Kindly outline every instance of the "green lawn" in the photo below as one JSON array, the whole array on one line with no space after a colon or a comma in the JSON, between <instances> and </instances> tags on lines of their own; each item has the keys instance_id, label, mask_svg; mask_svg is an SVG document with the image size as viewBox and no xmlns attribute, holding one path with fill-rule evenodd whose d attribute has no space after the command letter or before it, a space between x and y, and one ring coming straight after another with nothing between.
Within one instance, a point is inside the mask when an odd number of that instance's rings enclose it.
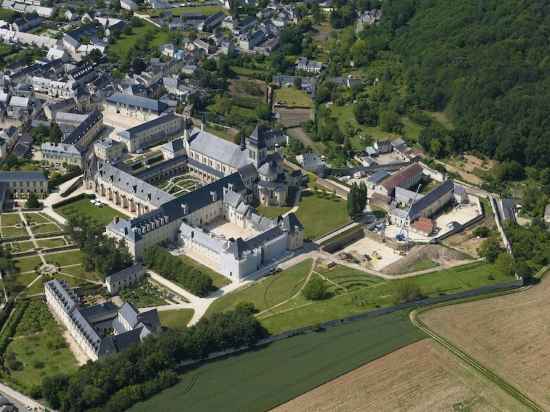
<instances>
[{"instance_id":1,"label":"green lawn","mask_svg":"<svg viewBox=\"0 0 550 412\"><path fill-rule=\"evenodd\" d=\"M34 222L32 223L47 223L52 222L52 219L41 213L24 213L25 218L28 223Z\"/></svg>"},{"instance_id":2,"label":"green lawn","mask_svg":"<svg viewBox=\"0 0 550 412\"><path fill-rule=\"evenodd\" d=\"M120 217L127 218L127 216L120 212L113 209L106 205L99 207L92 204L88 198L83 198L55 209L59 213L65 217L69 218L71 216L75 215L88 217L95 220L98 223L102 225L106 225L112 221L114 217L118 216Z\"/></svg>"},{"instance_id":3,"label":"green lawn","mask_svg":"<svg viewBox=\"0 0 550 412\"><path fill-rule=\"evenodd\" d=\"M150 44L151 49L155 49L162 44L169 42L169 33L158 29L154 26L148 23L144 22L144 25L140 27L134 27L132 30L132 34L128 36L123 34L108 48L108 53L122 60L128 55L129 51L135 47L138 43L142 43L145 41L145 37L148 32L154 32L154 37Z\"/></svg>"},{"instance_id":4,"label":"green lawn","mask_svg":"<svg viewBox=\"0 0 550 412\"><path fill-rule=\"evenodd\" d=\"M66 274L78 277L86 280L95 281L103 281L103 278L95 272L88 272L85 270L83 265L78 265L62 268L60 272Z\"/></svg>"},{"instance_id":5,"label":"green lawn","mask_svg":"<svg viewBox=\"0 0 550 412\"><path fill-rule=\"evenodd\" d=\"M3 8L0 8L0 20L5 20L10 18L16 14L16 12L12 10Z\"/></svg>"},{"instance_id":6,"label":"green lawn","mask_svg":"<svg viewBox=\"0 0 550 412\"><path fill-rule=\"evenodd\" d=\"M212 361L182 374L180 383L145 401L130 409L131 412L142 412L160 409L164 412L180 412L184 404L186 412L223 411L227 412L240 411L266 411L343 374L425 337L420 331L412 326L408 318L408 313L396 313L381 317L363 320L329 329L325 331L298 336L269 344L268 346L216 361ZM236 390L232 382L238 382L245 390Z\"/></svg>"},{"instance_id":7,"label":"green lawn","mask_svg":"<svg viewBox=\"0 0 550 412\"><path fill-rule=\"evenodd\" d=\"M33 272L28 273L9 275L2 281L6 287L8 293L14 295L18 294L26 289L28 285L32 283L38 276ZM35 282L40 284L40 281Z\"/></svg>"},{"instance_id":8,"label":"green lawn","mask_svg":"<svg viewBox=\"0 0 550 412\"><path fill-rule=\"evenodd\" d=\"M203 273L209 276L213 281L213 286L217 288L223 287L231 283L229 279L222 275L216 272L208 267L201 264L195 260L187 256L178 256L185 264L198 269Z\"/></svg>"},{"instance_id":9,"label":"green lawn","mask_svg":"<svg viewBox=\"0 0 550 412\"><path fill-rule=\"evenodd\" d=\"M312 302L307 300L301 295L277 309L275 314L269 313L260 319L263 326L267 328L271 333L278 333L288 330L362 313L380 307L387 307L395 304L395 288L398 281L382 281L367 287L362 287L347 293L341 290L337 291L331 298L321 301ZM484 286L513 280L513 278L500 274L493 265L482 263L473 263L459 267L440 271L412 278L406 281L416 283L424 296L435 296L460 292ZM335 277L330 278L339 283ZM488 276L492 274L492 279Z\"/></svg>"},{"instance_id":10,"label":"green lawn","mask_svg":"<svg viewBox=\"0 0 550 412\"><path fill-rule=\"evenodd\" d=\"M38 301L33 301L29 306L17 328L15 338L9 345L7 349L7 356L14 356L20 364L20 370L11 370L8 381L27 393L34 386L39 385L44 377L60 373L69 373L77 368L76 360L69 349L62 335L62 328L54 320L50 314L45 303Z\"/></svg>"},{"instance_id":11,"label":"green lawn","mask_svg":"<svg viewBox=\"0 0 550 412\"><path fill-rule=\"evenodd\" d=\"M53 223L48 223L44 224L40 224L36 226L31 226L31 229L34 235L43 234L58 233L62 233L62 229L57 225Z\"/></svg>"},{"instance_id":12,"label":"green lawn","mask_svg":"<svg viewBox=\"0 0 550 412\"><path fill-rule=\"evenodd\" d=\"M79 250L75 250L73 251L69 251L61 252L45 255L45 258L48 263L58 265L62 267L67 265L80 264L83 262L83 253Z\"/></svg>"},{"instance_id":13,"label":"green lawn","mask_svg":"<svg viewBox=\"0 0 550 412\"><path fill-rule=\"evenodd\" d=\"M21 223L21 219L20 218L19 213L3 213L1 214L0 215L0 226L14 226L19 223Z\"/></svg>"},{"instance_id":14,"label":"green lawn","mask_svg":"<svg viewBox=\"0 0 550 412\"><path fill-rule=\"evenodd\" d=\"M29 257L23 257L15 259L14 260L15 265L17 269L18 269L20 273L27 272L33 270L37 265L41 267L42 263L41 259L37 256L31 256Z\"/></svg>"},{"instance_id":15,"label":"green lawn","mask_svg":"<svg viewBox=\"0 0 550 412\"><path fill-rule=\"evenodd\" d=\"M160 320L162 325L171 329L178 330L182 330L186 328L194 313L194 309L179 309L181 310L161 311L158 312Z\"/></svg>"},{"instance_id":16,"label":"green lawn","mask_svg":"<svg viewBox=\"0 0 550 412\"><path fill-rule=\"evenodd\" d=\"M175 16L180 16L184 14L197 13L207 15L211 15L220 12L226 13L226 11L223 7L219 6L198 6L194 7L178 7L165 10L151 10L145 11L151 16L159 16L163 12L169 11Z\"/></svg>"},{"instance_id":17,"label":"green lawn","mask_svg":"<svg viewBox=\"0 0 550 412\"><path fill-rule=\"evenodd\" d=\"M129 302L138 308L160 306L168 303L162 298L160 290L144 278L142 281L132 287L126 288L121 291L120 295L123 300Z\"/></svg>"},{"instance_id":18,"label":"green lawn","mask_svg":"<svg viewBox=\"0 0 550 412\"><path fill-rule=\"evenodd\" d=\"M284 87L275 90L274 101L284 105L288 107L298 107L311 108L313 104L311 99L308 94L301 90L299 90L293 87Z\"/></svg>"},{"instance_id":19,"label":"green lawn","mask_svg":"<svg viewBox=\"0 0 550 412\"><path fill-rule=\"evenodd\" d=\"M436 262L435 262L430 259L423 259L416 262L411 266L404 272L402 273L408 273L425 270L434 268L439 266L440 265Z\"/></svg>"},{"instance_id":20,"label":"green lawn","mask_svg":"<svg viewBox=\"0 0 550 412\"><path fill-rule=\"evenodd\" d=\"M37 242L38 246L42 248L52 248L56 247L65 246L66 244L65 240L62 236L57 238L45 239L38 239Z\"/></svg>"},{"instance_id":21,"label":"green lawn","mask_svg":"<svg viewBox=\"0 0 550 412\"><path fill-rule=\"evenodd\" d=\"M296 215L304 226L304 233L306 238L311 239L315 239L339 227L344 225L350 221L347 211L347 206L345 201L339 198L332 198L327 194L323 194L308 192L303 192Z\"/></svg>"},{"instance_id":22,"label":"green lawn","mask_svg":"<svg viewBox=\"0 0 550 412\"><path fill-rule=\"evenodd\" d=\"M267 206L269 207L263 206L261 206L257 208L258 215L259 214L265 216L269 218L275 218L286 213L291 210L291 207L283 207Z\"/></svg>"},{"instance_id":23,"label":"green lawn","mask_svg":"<svg viewBox=\"0 0 550 412\"><path fill-rule=\"evenodd\" d=\"M207 315L233 309L238 303L245 302L253 303L259 311L266 309L291 297L300 289L312 265L312 260L308 259L284 271L265 277L249 286L245 286L216 300L207 310Z\"/></svg>"},{"instance_id":24,"label":"green lawn","mask_svg":"<svg viewBox=\"0 0 550 412\"><path fill-rule=\"evenodd\" d=\"M18 242L14 242L9 244L10 245L10 249L12 253L25 252L34 249L34 243L31 241L22 241Z\"/></svg>"},{"instance_id":25,"label":"green lawn","mask_svg":"<svg viewBox=\"0 0 550 412\"><path fill-rule=\"evenodd\" d=\"M5 226L0 228L2 235L3 238L11 238L24 236L28 236L28 234L27 230L23 227L7 227Z\"/></svg>"}]
</instances>

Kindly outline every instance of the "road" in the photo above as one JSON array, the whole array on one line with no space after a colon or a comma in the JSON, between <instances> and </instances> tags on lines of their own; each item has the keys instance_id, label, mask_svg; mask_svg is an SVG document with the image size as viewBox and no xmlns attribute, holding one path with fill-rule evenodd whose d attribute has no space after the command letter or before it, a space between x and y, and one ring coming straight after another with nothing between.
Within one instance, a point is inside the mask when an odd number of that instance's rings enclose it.
<instances>
[{"instance_id":1,"label":"road","mask_svg":"<svg viewBox=\"0 0 550 412\"><path fill-rule=\"evenodd\" d=\"M21 406L28 407L35 411L46 411L47 409L41 404L21 393L15 390L4 384L0 383L0 393L1 393L8 397L8 399L13 400L18 403L22 405L17 405L22 411Z\"/></svg>"}]
</instances>

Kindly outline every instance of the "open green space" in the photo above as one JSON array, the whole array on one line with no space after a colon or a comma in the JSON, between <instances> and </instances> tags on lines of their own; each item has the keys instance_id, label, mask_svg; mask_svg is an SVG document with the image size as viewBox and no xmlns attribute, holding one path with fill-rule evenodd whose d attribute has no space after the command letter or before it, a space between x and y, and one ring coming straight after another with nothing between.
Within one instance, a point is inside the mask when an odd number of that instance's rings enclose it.
<instances>
[{"instance_id":1,"label":"open green space","mask_svg":"<svg viewBox=\"0 0 550 412\"><path fill-rule=\"evenodd\" d=\"M158 16L162 13L169 12L174 16L180 16L186 14L190 14L194 13L208 15L212 15L217 13L222 12L226 13L226 10L220 6L216 6L207 5L203 6L199 6L181 7L171 8L167 10L148 10L146 11L151 17Z\"/></svg>"},{"instance_id":2,"label":"open green space","mask_svg":"<svg viewBox=\"0 0 550 412\"><path fill-rule=\"evenodd\" d=\"M269 218L275 218L286 213L291 210L291 207L286 207L266 206L261 206L257 208L258 215L259 214Z\"/></svg>"},{"instance_id":3,"label":"open green space","mask_svg":"<svg viewBox=\"0 0 550 412\"><path fill-rule=\"evenodd\" d=\"M347 206L345 201L329 194L323 193L303 192L296 215L304 226L304 234L307 239L315 239L333 230L350 222L350 219L347 212Z\"/></svg>"},{"instance_id":4,"label":"open green space","mask_svg":"<svg viewBox=\"0 0 550 412\"><path fill-rule=\"evenodd\" d=\"M146 279L142 279L142 281L131 287L123 289L120 293L121 298L138 308L160 306L168 303L163 299L161 291Z\"/></svg>"},{"instance_id":5,"label":"open green space","mask_svg":"<svg viewBox=\"0 0 550 412\"><path fill-rule=\"evenodd\" d=\"M13 242L8 244L9 250L10 248L11 253L20 253L29 251L33 249L34 249L34 243L31 241L22 241L18 242Z\"/></svg>"},{"instance_id":6,"label":"open green space","mask_svg":"<svg viewBox=\"0 0 550 412\"><path fill-rule=\"evenodd\" d=\"M57 324L49 312L45 303L37 300L30 303L17 327L15 336L7 349L6 358L11 360L6 363L11 366L8 381L28 394L33 386L39 385L44 377L60 373L68 373L77 368L76 360L64 340L61 327Z\"/></svg>"},{"instance_id":7,"label":"open green space","mask_svg":"<svg viewBox=\"0 0 550 412\"><path fill-rule=\"evenodd\" d=\"M106 205L99 207L92 204L88 198L83 198L54 209L66 218L76 215L81 217L85 216L92 219L102 225L106 225L112 221L116 216L126 218L128 217L120 212L111 208Z\"/></svg>"},{"instance_id":8,"label":"open green space","mask_svg":"<svg viewBox=\"0 0 550 412\"><path fill-rule=\"evenodd\" d=\"M81 264L83 261L83 253L79 250L74 250L72 251L67 251L49 254L44 256L47 262L51 264L57 265L61 267L76 264Z\"/></svg>"},{"instance_id":9,"label":"open green space","mask_svg":"<svg viewBox=\"0 0 550 412\"><path fill-rule=\"evenodd\" d=\"M512 278L502 274L491 264L480 262L440 271L404 280L386 281L380 281L358 288L350 288L350 292L332 287L328 290L333 292L329 299L317 301L309 301L301 295L259 318L262 324L271 333L279 333L284 331L358 314L381 307L393 306L396 302L396 295L399 282L409 282L419 287L422 296L428 297L456 293L489 285L512 281ZM330 275L330 279L339 284L338 276ZM328 272L319 271L326 277ZM346 276L344 271L343 280Z\"/></svg>"},{"instance_id":10,"label":"open green space","mask_svg":"<svg viewBox=\"0 0 550 412\"><path fill-rule=\"evenodd\" d=\"M13 259L14 262L17 269L18 269L19 273L22 273L34 270L36 266L40 266L43 264L42 263L41 259L37 256L30 256L28 257L24 257Z\"/></svg>"},{"instance_id":11,"label":"open green space","mask_svg":"<svg viewBox=\"0 0 550 412\"><path fill-rule=\"evenodd\" d=\"M207 310L207 315L218 313L235 308L236 305L242 302L246 302L253 303L256 308L260 311L282 302L290 298L299 291L311 268L312 260L308 259L290 268L278 273L265 277L249 286L244 286L229 294L223 296L215 301Z\"/></svg>"},{"instance_id":12,"label":"open green space","mask_svg":"<svg viewBox=\"0 0 550 412\"><path fill-rule=\"evenodd\" d=\"M434 268L439 266L440 265L436 262L435 262L430 259L423 259L416 262L409 267L406 272L408 273L425 270Z\"/></svg>"},{"instance_id":13,"label":"open green space","mask_svg":"<svg viewBox=\"0 0 550 412\"><path fill-rule=\"evenodd\" d=\"M52 219L45 215L41 213L24 213L25 218L30 225L31 222L36 224L41 223L45 223L52 222Z\"/></svg>"},{"instance_id":14,"label":"open green space","mask_svg":"<svg viewBox=\"0 0 550 412\"><path fill-rule=\"evenodd\" d=\"M4 213L0 214L0 226L14 226L19 223L21 223L21 219L20 218L19 213L12 213L6 214L8 213Z\"/></svg>"},{"instance_id":15,"label":"open green space","mask_svg":"<svg viewBox=\"0 0 550 412\"><path fill-rule=\"evenodd\" d=\"M171 329L178 330L182 330L186 328L194 313L194 309L179 309L181 310L160 311L158 312L161 324L161 325Z\"/></svg>"},{"instance_id":16,"label":"open green space","mask_svg":"<svg viewBox=\"0 0 550 412\"><path fill-rule=\"evenodd\" d=\"M312 100L308 94L301 90L299 90L293 87L284 87L275 90L274 97L274 101L280 104L290 108L294 107L307 108L311 108L313 104Z\"/></svg>"},{"instance_id":17,"label":"open green space","mask_svg":"<svg viewBox=\"0 0 550 412\"><path fill-rule=\"evenodd\" d=\"M131 408L130 412L143 412L158 408L166 412L180 412L183 404L187 412L202 411L266 411L364 364L423 338L423 334L411 325L406 311L380 317L358 321L318 332L298 336L273 343L261 348L223 359L206 363L181 375L180 383ZM237 390L227 382L238 382L247 390Z\"/></svg>"},{"instance_id":18,"label":"open green space","mask_svg":"<svg viewBox=\"0 0 550 412\"><path fill-rule=\"evenodd\" d=\"M34 235L43 234L49 234L62 233L62 229L57 225L53 223L48 223L44 224L40 224L35 226L30 227Z\"/></svg>"},{"instance_id":19,"label":"open green space","mask_svg":"<svg viewBox=\"0 0 550 412\"><path fill-rule=\"evenodd\" d=\"M6 20L12 17L16 14L16 12L12 10L3 8L0 8L0 20Z\"/></svg>"},{"instance_id":20,"label":"open green space","mask_svg":"<svg viewBox=\"0 0 550 412\"><path fill-rule=\"evenodd\" d=\"M29 290L26 290L27 286L33 282L38 276L35 272L28 272L30 273L16 274L12 274L6 277L1 281L7 290L9 295L16 295L24 291L29 295ZM34 283L42 284L38 281Z\"/></svg>"},{"instance_id":21,"label":"open green space","mask_svg":"<svg viewBox=\"0 0 550 412\"><path fill-rule=\"evenodd\" d=\"M104 280L97 273L93 272L89 272L85 270L84 266L79 264L80 265L76 265L67 267L61 269L61 273L70 275L86 280L97 282Z\"/></svg>"},{"instance_id":22,"label":"open green space","mask_svg":"<svg viewBox=\"0 0 550 412\"><path fill-rule=\"evenodd\" d=\"M108 49L108 54L121 60L125 59L130 51L137 45L146 42L146 37L149 32L153 33L153 38L149 45L151 48L155 49L162 44L169 42L169 33L158 29L150 23L144 22L143 26L132 28L132 34L128 35L122 34Z\"/></svg>"},{"instance_id":23,"label":"open green space","mask_svg":"<svg viewBox=\"0 0 550 412\"><path fill-rule=\"evenodd\" d=\"M179 257L185 264L197 269L212 279L214 287L219 288L223 287L231 283L229 279L206 266L201 264L188 256L183 255Z\"/></svg>"},{"instance_id":24,"label":"open green space","mask_svg":"<svg viewBox=\"0 0 550 412\"><path fill-rule=\"evenodd\" d=\"M28 236L28 234L27 230L23 227L18 227L12 226L8 227L4 226L0 228L1 233L3 238L11 238L24 236Z\"/></svg>"},{"instance_id":25,"label":"open green space","mask_svg":"<svg viewBox=\"0 0 550 412\"><path fill-rule=\"evenodd\" d=\"M58 238L44 239L39 239L36 241L39 247L44 248L51 248L65 246L66 244L65 239L62 237L56 237Z\"/></svg>"}]
</instances>

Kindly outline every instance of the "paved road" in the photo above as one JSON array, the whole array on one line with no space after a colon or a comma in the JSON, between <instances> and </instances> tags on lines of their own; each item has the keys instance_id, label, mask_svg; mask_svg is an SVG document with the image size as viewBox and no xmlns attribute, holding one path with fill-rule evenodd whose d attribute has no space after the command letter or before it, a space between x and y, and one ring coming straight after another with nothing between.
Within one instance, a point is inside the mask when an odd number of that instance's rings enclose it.
<instances>
[{"instance_id":1,"label":"paved road","mask_svg":"<svg viewBox=\"0 0 550 412\"><path fill-rule=\"evenodd\" d=\"M46 409L44 406L34 400L4 384L0 383L0 393L4 394L10 399L12 399L18 403L22 404L25 407L29 407L33 410L38 411L45 411Z\"/></svg>"}]
</instances>

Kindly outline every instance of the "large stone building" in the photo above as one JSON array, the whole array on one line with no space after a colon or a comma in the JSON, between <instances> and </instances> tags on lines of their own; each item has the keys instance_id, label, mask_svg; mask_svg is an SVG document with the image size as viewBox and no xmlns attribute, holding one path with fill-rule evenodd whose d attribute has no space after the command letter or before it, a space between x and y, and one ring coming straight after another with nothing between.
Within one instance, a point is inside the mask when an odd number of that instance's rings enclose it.
<instances>
[{"instance_id":1,"label":"large stone building","mask_svg":"<svg viewBox=\"0 0 550 412\"><path fill-rule=\"evenodd\" d=\"M132 153L165 141L171 137L175 137L178 133L182 132L184 125L184 118L173 114L169 114L159 117L118 133L119 140L126 145L128 152Z\"/></svg>"},{"instance_id":2,"label":"large stone building","mask_svg":"<svg viewBox=\"0 0 550 412\"><path fill-rule=\"evenodd\" d=\"M147 121L155 119L168 109L168 105L160 101L139 96L119 93L115 93L106 99L103 106L104 112L116 117L117 116L123 116L140 119L140 120Z\"/></svg>"},{"instance_id":3,"label":"large stone building","mask_svg":"<svg viewBox=\"0 0 550 412\"><path fill-rule=\"evenodd\" d=\"M6 194L14 198L27 198L32 193L41 198L45 197L48 192L48 180L43 171L4 171L0 173L0 183Z\"/></svg>"},{"instance_id":4,"label":"large stone building","mask_svg":"<svg viewBox=\"0 0 550 412\"><path fill-rule=\"evenodd\" d=\"M69 332L73 338L88 358L94 361L101 357L122 351L131 346L139 343L149 336L160 330L160 322L156 309L140 312L129 303L124 303L120 308L110 302L86 307L80 305L78 297L65 281L55 279L45 283L45 294L47 303L52 313Z\"/></svg>"}]
</instances>

